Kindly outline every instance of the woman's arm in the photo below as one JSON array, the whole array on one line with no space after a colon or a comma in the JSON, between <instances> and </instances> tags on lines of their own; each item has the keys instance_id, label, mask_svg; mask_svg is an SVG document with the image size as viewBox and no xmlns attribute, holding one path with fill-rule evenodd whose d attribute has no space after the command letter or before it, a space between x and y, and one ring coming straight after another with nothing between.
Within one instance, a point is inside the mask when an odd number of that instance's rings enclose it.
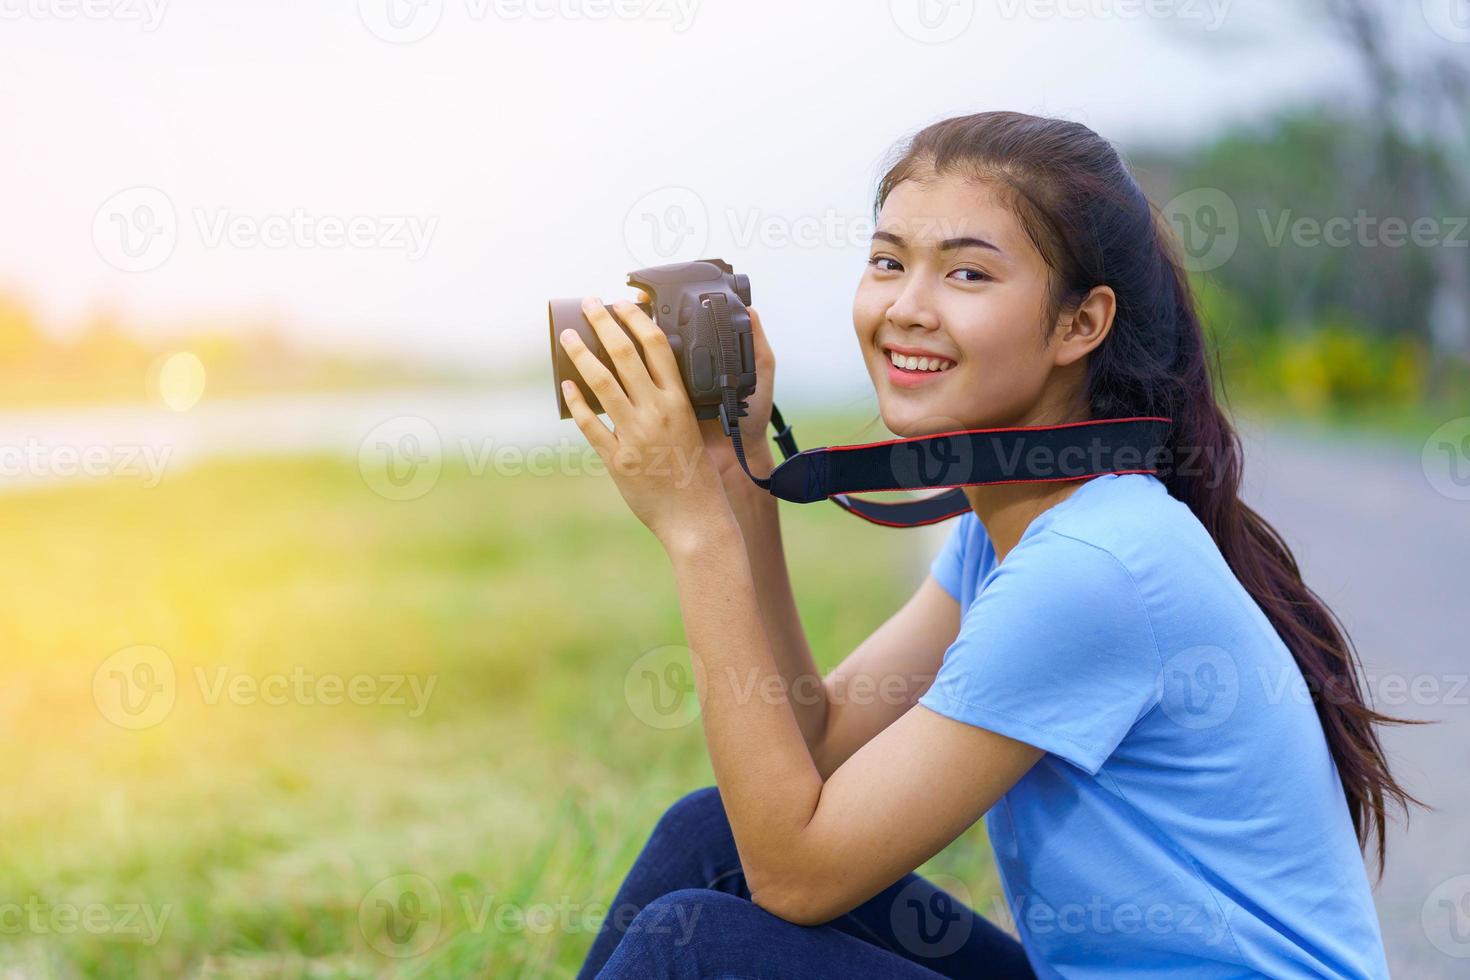
<instances>
[{"instance_id":1,"label":"woman's arm","mask_svg":"<svg viewBox=\"0 0 1470 980\"><path fill-rule=\"evenodd\" d=\"M960 626L959 604L929 575L908 602L847 656L824 680L814 659L797 609L781 536L777 499L754 485L738 467L733 473L721 473L727 497L740 529L772 655L790 693L790 702L806 744L824 780L861 746L911 708L930 685ZM767 473L771 467L769 446L762 445L747 455L754 472Z\"/></svg>"},{"instance_id":2,"label":"woman's arm","mask_svg":"<svg viewBox=\"0 0 1470 980\"><path fill-rule=\"evenodd\" d=\"M753 484L743 471L723 476L727 499L739 527L751 573L761 615L776 664L790 694L792 709L806 744L815 755L824 741L829 711L829 695L809 645L796 604L781 535L777 498ZM762 439L759 449L754 446L746 456L754 472L767 473L774 467L769 448Z\"/></svg>"},{"instance_id":3,"label":"woman's arm","mask_svg":"<svg viewBox=\"0 0 1470 980\"><path fill-rule=\"evenodd\" d=\"M913 596L842 661L826 678L825 684L829 705L823 739L813 749L813 757L824 780L865 744L905 714L932 685L947 650L957 636L960 623L960 604L931 577L927 575Z\"/></svg>"},{"instance_id":4,"label":"woman's arm","mask_svg":"<svg viewBox=\"0 0 1470 980\"><path fill-rule=\"evenodd\" d=\"M777 672L762 630L757 625L758 607L743 546L732 517L727 527L710 526L669 543L689 644L697 657L703 724L711 762L754 901L772 913L801 924L820 924L854 908L939 851L984 814L1042 755L1041 749L915 706L863 744L825 782L807 750L785 699L751 695L768 689Z\"/></svg>"}]
</instances>

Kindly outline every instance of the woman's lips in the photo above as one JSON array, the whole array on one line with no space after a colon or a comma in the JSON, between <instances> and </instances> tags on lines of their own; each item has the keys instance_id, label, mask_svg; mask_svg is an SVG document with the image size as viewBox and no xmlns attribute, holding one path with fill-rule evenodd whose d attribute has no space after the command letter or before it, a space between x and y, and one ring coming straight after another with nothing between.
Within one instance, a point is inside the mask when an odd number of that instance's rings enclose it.
<instances>
[{"instance_id":1,"label":"woman's lips","mask_svg":"<svg viewBox=\"0 0 1470 980\"><path fill-rule=\"evenodd\" d=\"M934 382L952 372L955 368L951 367L941 371L914 371L898 368L885 354L884 361L890 383L897 387L908 388L917 388Z\"/></svg>"}]
</instances>

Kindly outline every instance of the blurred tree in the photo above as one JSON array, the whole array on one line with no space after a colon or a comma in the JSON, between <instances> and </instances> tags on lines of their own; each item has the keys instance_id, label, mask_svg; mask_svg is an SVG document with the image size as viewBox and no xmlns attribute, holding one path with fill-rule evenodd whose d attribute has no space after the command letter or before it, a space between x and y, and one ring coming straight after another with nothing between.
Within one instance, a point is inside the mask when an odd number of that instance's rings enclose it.
<instances>
[{"instance_id":1,"label":"blurred tree","mask_svg":"<svg viewBox=\"0 0 1470 980\"><path fill-rule=\"evenodd\" d=\"M1427 374L1431 396L1443 396L1470 374L1470 68L1465 48L1430 29L1433 0L1300 0L1285 5L1266 0L1238 0L1251 15L1229 17L1223 30L1205 35L1183 22L1169 24L1179 40L1197 45L1204 56L1275 44L1291 38L1291 53L1311 51L1313 57L1338 58L1347 70L1339 83L1313 103L1293 106L1255 123L1235 126L1203 147L1168 146L1129 154L1147 191L1160 203L1206 187L1223 191L1236 207L1238 242L1227 262L1208 274L1247 307L1230 329L1251 331L1251 345L1302 361L1301 345L1326 345L1341 353L1340 330L1318 330L1327 321L1355 323L1373 336L1373 353L1397 363L1399 380ZM1300 377L1315 376L1322 364L1348 363L1336 355L1315 356ZM1349 382L1327 388L1344 395L1359 389ZM1429 362L1426 373L1407 368L1416 358ZM1283 345L1264 342L1280 333Z\"/></svg>"},{"instance_id":2,"label":"blurred tree","mask_svg":"<svg viewBox=\"0 0 1470 980\"><path fill-rule=\"evenodd\" d=\"M44 348L45 343L35 326L33 317L28 308L16 298L0 295L0 366L9 367L27 363Z\"/></svg>"},{"instance_id":3,"label":"blurred tree","mask_svg":"<svg viewBox=\"0 0 1470 980\"><path fill-rule=\"evenodd\" d=\"M1427 6L1394 0L1311 0L1328 14L1328 20L1355 54L1368 81L1377 146L1375 177L1402 189L1412 217L1465 218L1470 195L1470 62L1462 47L1449 43L1397 43L1396 22L1408 6L1427 16ZM1436 357L1432 384L1440 384L1448 359L1470 360L1470 247L1466 247L1462 225L1459 247L1443 243L1425 250L1434 274L1426 310L1429 337Z\"/></svg>"}]
</instances>

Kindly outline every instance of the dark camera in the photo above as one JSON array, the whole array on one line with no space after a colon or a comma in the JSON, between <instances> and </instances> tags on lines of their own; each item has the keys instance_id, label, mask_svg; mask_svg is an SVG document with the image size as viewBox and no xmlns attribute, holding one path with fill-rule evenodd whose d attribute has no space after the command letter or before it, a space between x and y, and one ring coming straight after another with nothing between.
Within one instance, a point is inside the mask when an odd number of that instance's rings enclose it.
<instances>
[{"instance_id":1,"label":"dark camera","mask_svg":"<svg viewBox=\"0 0 1470 980\"><path fill-rule=\"evenodd\" d=\"M711 259L643 268L628 274L628 285L645 291L650 301L637 304L667 336L697 418L718 418L726 389L733 388L739 409L728 414L744 415L745 399L755 390L756 374L753 337L748 307L751 302L749 279L720 259ZM594 329L582 311L580 299L553 299L548 304L553 370L560 418L572 417L560 390L564 378L582 382L581 375L556 338L567 328L575 329L588 348L616 375L615 370ZM584 383L580 385L591 409L598 414L605 411Z\"/></svg>"}]
</instances>

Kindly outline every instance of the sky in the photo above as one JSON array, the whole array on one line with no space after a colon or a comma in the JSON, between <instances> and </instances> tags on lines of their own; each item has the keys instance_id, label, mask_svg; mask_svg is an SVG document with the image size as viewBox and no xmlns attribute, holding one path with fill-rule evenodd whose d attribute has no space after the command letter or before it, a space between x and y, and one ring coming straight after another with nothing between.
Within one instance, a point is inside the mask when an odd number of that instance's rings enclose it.
<instances>
[{"instance_id":1,"label":"sky","mask_svg":"<svg viewBox=\"0 0 1470 980\"><path fill-rule=\"evenodd\" d=\"M553 296L626 295L625 273L643 265L718 255L748 274L783 376L814 385L831 376L865 379L851 332L850 303L865 256L878 165L892 145L931 120L998 107L1078 119L1122 146L1190 142L1284 104L1333 92L1351 68L1331 40L1305 32L1263 0L253 0L0 0L0 215L0 290L21 296L51 329L64 330L105 309L144 333L168 334L187 324L275 322L304 344L365 349L446 363L498 366L546 358L545 302Z\"/></svg>"}]
</instances>

